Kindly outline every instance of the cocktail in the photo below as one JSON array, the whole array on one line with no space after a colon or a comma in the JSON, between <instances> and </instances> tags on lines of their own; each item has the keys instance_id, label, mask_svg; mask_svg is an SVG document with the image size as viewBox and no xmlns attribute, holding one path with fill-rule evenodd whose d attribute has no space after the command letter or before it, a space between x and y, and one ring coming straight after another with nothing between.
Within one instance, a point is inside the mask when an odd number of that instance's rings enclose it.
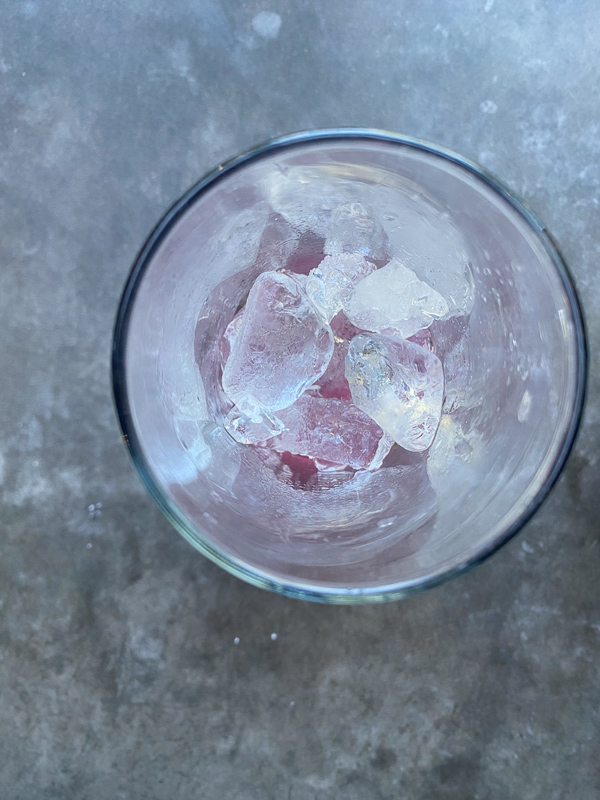
<instances>
[{"instance_id":1,"label":"cocktail","mask_svg":"<svg viewBox=\"0 0 600 800\"><path fill-rule=\"evenodd\" d=\"M520 529L554 484L572 445L581 411L585 378L585 350L581 314L564 264L541 226L506 190L464 159L420 142L379 132L351 130L301 134L273 142L222 166L191 190L164 218L141 252L126 287L117 322L114 355L115 396L123 430L141 477L168 518L191 543L218 563L248 581L290 595L333 602L372 601L395 598L435 584L481 561Z\"/></svg>"}]
</instances>

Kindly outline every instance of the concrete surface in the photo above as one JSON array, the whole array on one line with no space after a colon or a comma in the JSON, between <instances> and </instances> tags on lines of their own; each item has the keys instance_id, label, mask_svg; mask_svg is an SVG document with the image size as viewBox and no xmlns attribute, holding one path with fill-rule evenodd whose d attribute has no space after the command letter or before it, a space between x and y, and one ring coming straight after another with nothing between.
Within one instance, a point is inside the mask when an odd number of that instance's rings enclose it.
<instances>
[{"instance_id":1,"label":"concrete surface","mask_svg":"<svg viewBox=\"0 0 600 800\"><path fill-rule=\"evenodd\" d=\"M167 206L209 167L266 138L299 129L346 124L388 128L441 143L483 163L528 200L554 233L575 275L586 308L592 354L599 346L600 6L592 0L380 0L374 4L355 0L168 0L12 0L0 6L0 316L0 484L0 795L3 800L217 800L377 800L389 798L479 800L591 800L599 796L600 570L598 475L599 411L598 374L592 374L585 425L567 470L551 498L525 532L482 568L424 596L384 607L336 608L302 604L246 586L196 554L168 525L142 489L119 438L109 390L110 331L122 285L138 247Z\"/></svg>"}]
</instances>

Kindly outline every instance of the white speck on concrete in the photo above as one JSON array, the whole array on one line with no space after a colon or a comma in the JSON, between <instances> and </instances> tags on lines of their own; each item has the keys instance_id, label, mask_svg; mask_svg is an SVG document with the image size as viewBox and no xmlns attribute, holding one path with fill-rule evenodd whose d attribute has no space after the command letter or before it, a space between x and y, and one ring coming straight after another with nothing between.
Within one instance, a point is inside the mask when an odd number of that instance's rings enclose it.
<instances>
[{"instance_id":1,"label":"white speck on concrete","mask_svg":"<svg viewBox=\"0 0 600 800\"><path fill-rule=\"evenodd\" d=\"M528 636L527 636L526 632L522 631L520 634L520 637L523 642L524 640L524 642L528 640Z\"/></svg>"},{"instance_id":2,"label":"white speck on concrete","mask_svg":"<svg viewBox=\"0 0 600 800\"><path fill-rule=\"evenodd\" d=\"M534 548L530 546L527 542L523 541L521 545L522 549L527 553L532 554L536 553L535 552Z\"/></svg>"},{"instance_id":3,"label":"white speck on concrete","mask_svg":"<svg viewBox=\"0 0 600 800\"><path fill-rule=\"evenodd\" d=\"M136 658L142 661L156 661L160 659L162 655L164 647L162 642L155 638L148 636L141 631L135 631L131 637L128 644L130 650Z\"/></svg>"},{"instance_id":4,"label":"white speck on concrete","mask_svg":"<svg viewBox=\"0 0 600 800\"><path fill-rule=\"evenodd\" d=\"M171 49L170 54L171 65L176 74L183 78L191 85L195 85L196 80L193 74L193 60L190 49L189 43L185 40L178 40Z\"/></svg>"},{"instance_id":5,"label":"white speck on concrete","mask_svg":"<svg viewBox=\"0 0 600 800\"><path fill-rule=\"evenodd\" d=\"M102 515L102 511L101 510L102 506L101 502L94 504L90 504L88 507L88 515L91 520Z\"/></svg>"},{"instance_id":6,"label":"white speck on concrete","mask_svg":"<svg viewBox=\"0 0 600 800\"><path fill-rule=\"evenodd\" d=\"M485 13L489 13L492 9L494 5L495 0L486 0L486 2L484 6L484 11Z\"/></svg>"},{"instance_id":7,"label":"white speck on concrete","mask_svg":"<svg viewBox=\"0 0 600 800\"><path fill-rule=\"evenodd\" d=\"M271 639L272 641L276 641L277 639L277 633L273 632L271 635Z\"/></svg>"},{"instance_id":8,"label":"white speck on concrete","mask_svg":"<svg viewBox=\"0 0 600 800\"><path fill-rule=\"evenodd\" d=\"M239 637L235 637L234 640L234 645L239 645L240 641L240 639Z\"/></svg>"},{"instance_id":9,"label":"white speck on concrete","mask_svg":"<svg viewBox=\"0 0 600 800\"><path fill-rule=\"evenodd\" d=\"M282 23L281 16L275 12L265 11L261 11L252 18L252 26L256 33L266 39L277 39Z\"/></svg>"},{"instance_id":10,"label":"white speck on concrete","mask_svg":"<svg viewBox=\"0 0 600 800\"><path fill-rule=\"evenodd\" d=\"M292 700L289 705L290 705L290 709L291 708L295 707L295 701Z\"/></svg>"},{"instance_id":11,"label":"white speck on concrete","mask_svg":"<svg viewBox=\"0 0 600 800\"><path fill-rule=\"evenodd\" d=\"M498 105L491 100L487 99L480 104L480 108L483 113L490 114L494 114L498 111Z\"/></svg>"},{"instance_id":12,"label":"white speck on concrete","mask_svg":"<svg viewBox=\"0 0 600 800\"><path fill-rule=\"evenodd\" d=\"M92 543L88 542L86 545L86 549L92 549Z\"/></svg>"}]
</instances>

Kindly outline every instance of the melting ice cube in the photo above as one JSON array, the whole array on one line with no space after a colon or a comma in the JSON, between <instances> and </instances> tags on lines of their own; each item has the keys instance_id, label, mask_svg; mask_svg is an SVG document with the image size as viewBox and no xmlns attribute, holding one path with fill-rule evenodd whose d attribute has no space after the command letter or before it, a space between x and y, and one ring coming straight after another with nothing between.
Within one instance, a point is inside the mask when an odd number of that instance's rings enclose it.
<instances>
[{"instance_id":1,"label":"melting ice cube","mask_svg":"<svg viewBox=\"0 0 600 800\"><path fill-rule=\"evenodd\" d=\"M431 445L440 419L443 398L444 380L441 362L434 354L414 343L380 335L360 334L351 341L346 359L346 374L354 403L380 425L382 429L406 450L423 451Z\"/></svg>"},{"instance_id":2,"label":"melting ice cube","mask_svg":"<svg viewBox=\"0 0 600 800\"><path fill-rule=\"evenodd\" d=\"M317 267L310 272L306 285L306 292L318 310L328 322L343 308L353 295L356 284L375 271L376 267L361 255L356 253L343 253L334 255L326 256Z\"/></svg>"},{"instance_id":3,"label":"melting ice cube","mask_svg":"<svg viewBox=\"0 0 600 800\"><path fill-rule=\"evenodd\" d=\"M459 416L444 414L441 418L438 430L427 458L427 472L432 486L439 497L445 496L450 503L456 503L459 498L470 490L481 471L481 466L485 451L481 435L475 430L466 430Z\"/></svg>"},{"instance_id":4,"label":"melting ice cube","mask_svg":"<svg viewBox=\"0 0 600 800\"><path fill-rule=\"evenodd\" d=\"M294 277L282 273L269 271L261 274L255 282L249 294L239 331L232 341L230 354L223 370L222 386L225 392L241 412L256 422L261 422L264 412L273 413L294 403L306 388L315 382L326 369L333 351L333 335L330 327L315 310L304 289Z\"/></svg>"},{"instance_id":5,"label":"melting ice cube","mask_svg":"<svg viewBox=\"0 0 600 800\"><path fill-rule=\"evenodd\" d=\"M280 452L287 452L312 458L318 461L350 466L354 469L377 469L394 443L373 420L350 402L331 398L322 398L305 394L296 403L282 411L278 415L285 426L283 432L268 441L268 446Z\"/></svg>"},{"instance_id":6,"label":"melting ice cube","mask_svg":"<svg viewBox=\"0 0 600 800\"><path fill-rule=\"evenodd\" d=\"M326 240L325 251L329 255L345 252L360 253L375 260L389 259L389 247L388 238L381 223L368 205L357 201L353 198L354 188L351 183L338 177L331 179L326 175L324 170L307 167L293 167L271 177L264 187L265 195L273 209L300 233L310 232Z\"/></svg>"},{"instance_id":7,"label":"melting ice cube","mask_svg":"<svg viewBox=\"0 0 600 800\"><path fill-rule=\"evenodd\" d=\"M474 290L467 246L463 236L445 209L435 207L425 193L403 194L388 193L383 186L381 192L376 193L376 211L390 240L390 253L415 272L418 278L426 282L444 297L449 308L445 318L469 314L473 308Z\"/></svg>"},{"instance_id":8,"label":"melting ice cube","mask_svg":"<svg viewBox=\"0 0 600 800\"><path fill-rule=\"evenodd\" d=\"M388 257L388 240L381 224L375 217L371 209L363 203L357 202L348 202L339 205L334 209L330 220L323 233L326 239L324 249L326 254L333 255L344 253L359 253L365 256L378 260Z\"/></svg>"},{"instance_id":9,"label":"melting ice cube","mask_svg":"<svg viewBox=\"0 0 600 800\"><path fill-rule=\"evenodd\" d=\"M240 329L242 323L244 311L242 310L233 318L226 328L223 336L219 344L219 350L222 362L222 366L224 366L228 358L231 351L233 341L237 335Z\"/></svg>"},{"instance_id":10,"label":"melting ice cube","mask_svg":"<svg viewBox=\"0 0 600 800\"><path fill-rule=\"evenodd\" d=\"M358 283L352 296L344 306L346 315L357 327L375 332L396 335L405 339L430 325L433 320L443 317L448 311L448 305L445 299L434 289L415 275L415 273L395 258L385 266L373 272Z\"/></svg>"}]
</instances>

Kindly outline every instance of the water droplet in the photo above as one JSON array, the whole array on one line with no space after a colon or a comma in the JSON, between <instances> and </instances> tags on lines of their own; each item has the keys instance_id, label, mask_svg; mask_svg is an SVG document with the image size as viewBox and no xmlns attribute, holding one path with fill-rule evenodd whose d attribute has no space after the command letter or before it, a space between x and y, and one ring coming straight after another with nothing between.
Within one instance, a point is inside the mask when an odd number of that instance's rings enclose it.
<instances>
[{"instance_id":1,"label":"water droplet","mask_svg":"<svg viewBox=\"0 0 600 800\"><path fill-rule=\"evenodd\" d=\"M239 637L235 637L234 640L234 645L239 645L240 641L240 639Z\"/></svg>"},{"instance_id":2,"label":"water droplet","mask_svg":"<svg viewBox=\"0 0 600 800\"><path fill-rule=\"evenodd\" d=\"M276 641L278 637L277 633L273 632L271 635L271 639L272 641Z\"/></svg>"}]
</instances>

